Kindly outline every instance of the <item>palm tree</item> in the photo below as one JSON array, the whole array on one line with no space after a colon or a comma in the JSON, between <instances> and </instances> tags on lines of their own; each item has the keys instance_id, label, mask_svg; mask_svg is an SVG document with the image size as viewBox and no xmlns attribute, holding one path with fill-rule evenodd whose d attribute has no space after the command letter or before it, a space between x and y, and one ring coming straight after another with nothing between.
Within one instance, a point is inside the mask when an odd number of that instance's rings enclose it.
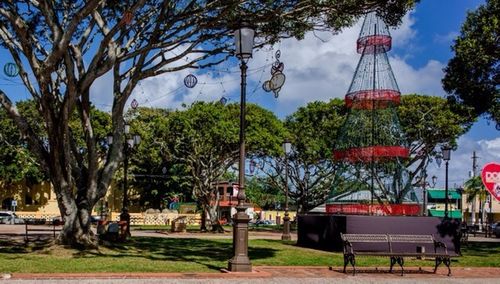
<instances>
[{"instance_id":1,"label":"palm tree","mask_svg":"<svg viewBox=\"0 0 500 284\"><path fill-rule=\"evenodd\" d=\"M476 197L478 198L481 205L481 211L480 213L483 221L483 223L485 219L484 212L485 201L486 203L487 192L483 184L482 180L480 176L474 176L465 182L464 187L464 192L467 196L467 202L472 204L471 215L473 226L475 222L475 203Z\"/></svg>"}]
</instances>

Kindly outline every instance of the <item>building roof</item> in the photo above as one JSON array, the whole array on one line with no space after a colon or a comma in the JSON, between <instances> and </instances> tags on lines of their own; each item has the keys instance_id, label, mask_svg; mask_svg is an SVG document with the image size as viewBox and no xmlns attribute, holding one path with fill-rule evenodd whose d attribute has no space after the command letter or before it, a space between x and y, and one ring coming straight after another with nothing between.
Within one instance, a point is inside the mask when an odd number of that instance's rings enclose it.
<instances>
[{"instance_id":1,"label":"building roof","mask_svg":"<svg viewBox=\"0 0 500 284\"><path fill-rule=\"evenodd\" d=\"M427 190L428 194L428 197L434 199L445 199L445 190L443 189L429 189ZM449 193L449 199L461 199L461 194L455 189L449 189L448 195Z\"/></svg>"}]
</instances>

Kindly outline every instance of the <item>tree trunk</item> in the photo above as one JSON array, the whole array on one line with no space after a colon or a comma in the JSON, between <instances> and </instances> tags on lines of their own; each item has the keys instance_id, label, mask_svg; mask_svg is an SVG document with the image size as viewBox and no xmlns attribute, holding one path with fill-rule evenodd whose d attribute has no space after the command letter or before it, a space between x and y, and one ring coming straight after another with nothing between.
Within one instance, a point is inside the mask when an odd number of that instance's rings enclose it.
<instances>
[{"instance_id":1,"label":"tree trunk","mask_svg":"<svg viewBox=\"0 0 500 284\"><path fill-rule=\"evenodd\" d=\"M203 232L207 231L206 223L207 213L206 215L206 210L207 209L203 208L202 207L201 220L200 230Z\"/></svg>"},{"instance_id":2,"label":"tree trunk","mask_svg":"<svg viewBox=\"0 0 500 284\"><path fill-rule=\"evenodd\" d=\"M212 206L209 206L209 208L208 213L211 225L211 230L212 232L223 233L224 231L224 230L218 219L217 208L218 210L217 202L216 205Z\"/></svg>"},{"instance_id":3,"label":"tree trunk","mask_svg":"<svg viewBox=\"0 0 500 284\"><path fill-rule=\"evenodd\" d=\"M74 188L78 188L73 179L69 182L60 175L52 174L51 179L58 202L59 209L64 222L64 224L58 239L59 244L82 249L87 248L97 248L98 243L95 235L91 230L91 224L90 220L92 209L96 202L88 199L89 192L95 192L96 188L88 188L84 183L80 183L75 198ZM85 174L82 173L80 181L85 179Z\"/></svg>"},{"instance_id":4,"label":"tree trunk","mask_svg":"<svg viewBox=\"0 0 500 284\"><path fill-rule=\"evenodd\" d=\"M64 220L64 225L62 229L58 239L58 243L64 245L69 245L73 247L80 248L97 248L98 244L97 239L95 235L91 230L90 213L88 209L82 208L75 208L71 213L71 214L63 216Z\"/></svg>"}]
</instances>

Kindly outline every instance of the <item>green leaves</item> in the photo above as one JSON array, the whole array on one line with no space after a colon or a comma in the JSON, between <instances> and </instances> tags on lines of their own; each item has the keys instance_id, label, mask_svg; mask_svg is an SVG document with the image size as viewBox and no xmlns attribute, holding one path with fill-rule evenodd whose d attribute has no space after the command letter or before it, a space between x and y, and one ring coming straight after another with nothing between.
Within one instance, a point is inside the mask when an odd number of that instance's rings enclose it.
<instances>
[{"instance_id":1,"label":"green leaves","mask_svg":"<svg viewBox=\"0 0 500 284\"><path fill-rule=\"evenodd\" d=\"M450 60L445 70L445 76L442 81L444 89L448 92L450 101L457 104L472 107L476 115L488 115L490 119L500 124L500 92L499 88L500 80L500 43L499 39L500 25L500 0L488 0L485 5L481 5L477 10L469 13L466 20L462 26L461 34L455 41L452 49L455 53L455 57Z\"/></svg>"}]
</instances>

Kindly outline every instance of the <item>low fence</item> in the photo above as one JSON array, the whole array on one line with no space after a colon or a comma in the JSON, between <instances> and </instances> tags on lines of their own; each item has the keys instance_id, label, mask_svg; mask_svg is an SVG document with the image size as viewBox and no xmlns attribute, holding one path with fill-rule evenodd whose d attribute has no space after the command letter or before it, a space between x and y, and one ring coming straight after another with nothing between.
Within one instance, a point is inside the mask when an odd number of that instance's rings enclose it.
<instances>
[{"instance_id":1,"label":"low fence","mask_svg":"<svg viewBox=\"0 0 500 284\"><path fill-rule=\"evenodd\" d=\"M30 231L31 232L37 232L39 233L35 235L40 238L40 233L49 232L50 232L54 239L56 238L56 231L57 233L61 231L61 227L57 226L55 222L54 221L52 225L37 225L29 224L26 221L25 226L25 243L29 242Z\"/></svg>"},{"instance_id":2,"label":"low fence","mask_svg":"<svg viewBox=\"0 0 500 284\"><path fill-rule=\"evenodd\" d=\"M418 216L421 211L421 206L417 204L376 204L372 205L368 204L326 204L326 213L333 214L365 215L390 216Z\"/></svg>"},{"instance_id":3,"label":"low fence","mask_svg":"<svg viewBox=\"0 0 500 284\"><path fill-rule=\"evenodd\" d=\"M170 211L168 212L160 212L148 213L144 212L140 213L130 213L130 219L131 225L169 225L175 219L184 215L187 219L187 224L192 225L199 225L201 218L201 214L180 214L175 211ZM27 212L17 211L16 213L19 217L29 221L32 225L33 223L42 224L52 224L53 220L60 219L60 215L56 213L49 213ZM120 212L112 212L110 216L109 215L107 219L111 221L120 221ZM95 216L100 216L96 214Z\"/></svg>"},{"instance_id":4,"label":"low fence","mask_svg":"<svg viewBox=\"0 0 500 284\"><path fill-rule=\"evenodd\" d=\"M182 214L170 212L168 213L130 213L130 221L131 225L170 225L172 221L180 217L186 217L186 224L191 225L199 225L201 220L201 214ZM120 217L119 218L120 213L113 213L110 219L113 221L119 221Z\"/></svg>"}]
</instances>

